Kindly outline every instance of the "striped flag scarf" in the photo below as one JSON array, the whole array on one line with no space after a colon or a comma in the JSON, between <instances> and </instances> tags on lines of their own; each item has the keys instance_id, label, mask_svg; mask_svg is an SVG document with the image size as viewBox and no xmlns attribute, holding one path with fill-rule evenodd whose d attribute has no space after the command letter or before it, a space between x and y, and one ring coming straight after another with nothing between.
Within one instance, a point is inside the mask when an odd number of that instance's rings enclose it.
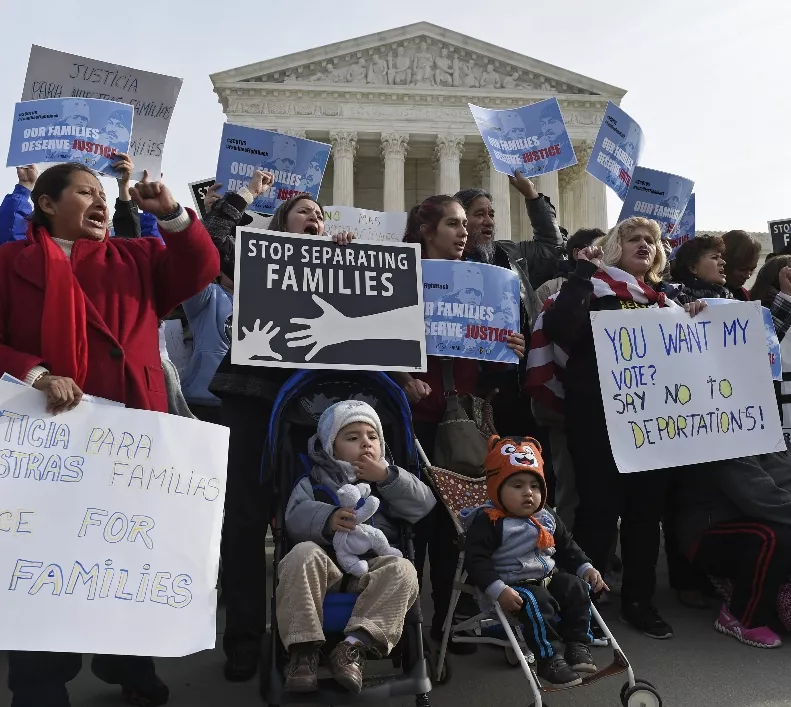
<instances>
[{"instance_id":1,"label":"striped flag scarf","mask_svg":"<svg viewBox=\"0 0 791 707\"><path fill-rule=\"evenodd\" d=\"M563 412L565 395L563 384L563 379L569 353L550 339L543 330L543 322L544 312L551 307L560 292L547 299L535 323L531 338L527 361L527 369L524 389L533 399L558 412ZM591 300L607 297L616 297L622 301L631 301L648 306L669 307L678 306L674 301L666 299L665 293L659 293L646 283L639 281L627 272L612 266L604 266L591 277L593 288Z\"/></svg>"}]
</instances>

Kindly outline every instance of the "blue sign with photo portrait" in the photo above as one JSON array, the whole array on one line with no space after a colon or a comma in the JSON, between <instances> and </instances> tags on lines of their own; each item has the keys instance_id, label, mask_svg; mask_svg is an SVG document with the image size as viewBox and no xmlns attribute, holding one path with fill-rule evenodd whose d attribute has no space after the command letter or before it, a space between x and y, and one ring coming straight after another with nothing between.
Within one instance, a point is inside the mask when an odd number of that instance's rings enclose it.
<instances>
[{"instance_id":1,"label":"blue sign with photo portrait","mask_svg":"<svg viewBox=\"0 0 791 707\"><path fill-rule=\"evenodd\" d=\"M696 233L695 216L695 195L693 192L688 201L683 214L679 222L669 237L671 248L670 259L674 258L676 253L681 246L688 241L695 238Z\"/></svg>"},{"instance_id":2,"label":"blue sign with photo portrait","mask_svg":"<svg viewBox=\"0 0 791 707\"><path fill-rule=\"evenodd\" d=\"M13 124L7 162L8 167L39 163L79 162L102 174L116 178L120 176L112 167L119 153L128 153L133 127L134 109L131 105L106 100L87 98L53 98L20 102L15 105Z\"/></svg>"},{"instance_id":3,"label":"blue sign with photo portrait","mask_svg":"<svg viewBox=\"0 0 791 707\"><path fill-rule=\"evenodd\" d=\"M222 184L221 195L226 190L234 192L248 185L254 171L259 170L271 173L275 182L268 190L255 199L248 209L255 212L271 215L281 203L298 193L305 192L317 199L331 149L331 145L275 132L226 123L223 130L216 175L216 181Z\"/></svg>"},{"instance_id":4,"label":"blue sign with photo portrait","mask_svg":"<svg viewBox=\"0 0 791 707\"><path fill-rule=\"evenodd\" d=\"M614 190L621 200L624 200L635 169L638 164L644 142L643 133L638 123L619 107L610 101L608 105L585 171Z\"/></svg>"},{"instance_id":5,"label":"blue sign with photo portrait","mask_svg":"<svg viewBox=\"0 0 791 707\"><path fill-rule=\"evenodd\" d=\"M510 363L518 363L515 352L507 346L506 339L509 335L520 332L519 279L511 270L483 263L423 259L422 264L424 313L427 354Z\"/></svg>"},{"instance_id":6,"label":"blue sign with photo portrait","mask_svg":"<svg viewBox=\"0 0 791 707\"><path fill-rule=\"evenodd\" d=\"M618 221L634 216L640 216L655 220L660 224L662 237L668 239L680 220L692 193L694 181L672 174L637 166L634 171Z\"/></svg>"},{"instance_id":7,"label":"blue sign with photo portrait","mask_svg":"<svg viewBox=\"0 0 791 707\"><path fill-rule=\"evenodd\" d=\"M557 171L578 163L565 125L557 99L553 97L533 104L514 109L494 110L468 104L495 168L499 172L510 175L519 170L529 177Z\"/></svg>"}]
</instances>

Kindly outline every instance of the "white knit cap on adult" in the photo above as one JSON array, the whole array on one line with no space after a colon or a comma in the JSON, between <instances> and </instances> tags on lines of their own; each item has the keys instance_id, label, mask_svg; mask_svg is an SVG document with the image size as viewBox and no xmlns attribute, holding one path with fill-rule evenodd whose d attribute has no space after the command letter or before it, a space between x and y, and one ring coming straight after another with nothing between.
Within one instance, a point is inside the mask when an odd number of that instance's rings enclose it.
<instances>
[{"instance_id":1,"label":"white knit cap on adult","mask_svg":"<svg viewBox=\"0 0 791 707\"><path fill-rule=\"evenodd\" d=\"M380 440L383 457L385 450L385 446L382 426L378 415L372 406L362 401L346 400L335 404L327 408L319 419L317 434L324 450L330 457L334 458L333 448L335 440L341 429L353 423L360 422L368 424L376 430Z\"/></svg>"}]
</instances>

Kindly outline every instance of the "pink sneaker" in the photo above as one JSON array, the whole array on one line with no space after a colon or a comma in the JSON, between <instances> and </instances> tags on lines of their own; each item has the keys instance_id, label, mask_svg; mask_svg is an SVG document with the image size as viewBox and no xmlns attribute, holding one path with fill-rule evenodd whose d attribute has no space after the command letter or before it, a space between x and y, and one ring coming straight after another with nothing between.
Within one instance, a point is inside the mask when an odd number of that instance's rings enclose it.
<instances>
[{"instance_id":1,"label":"pink sneaker","mask_svg":"<svg viewBox=\"0 0 791 707\"><path fill-rule=\"evenodd\" d=\"M715 624L715 629L724 634L732 636L743 643L754 647L770 649L780 647L782 643L780 638L776 633L766 626L751 628L746 628L730 613L725 605L723 605L719 616Z\"/></svg>"}]
</instances>

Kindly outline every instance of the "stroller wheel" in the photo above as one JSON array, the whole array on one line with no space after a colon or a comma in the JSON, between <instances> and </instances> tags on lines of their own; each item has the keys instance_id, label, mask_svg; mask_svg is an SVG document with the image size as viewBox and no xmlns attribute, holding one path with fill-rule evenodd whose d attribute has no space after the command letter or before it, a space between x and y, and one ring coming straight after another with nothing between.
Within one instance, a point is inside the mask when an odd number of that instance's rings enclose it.
<instances>
[{"instance_id":1,"label":"stroller wheel","mask_svg":"<svg viewBox=\"0 0 791 707\"><path fill-rule=\"evenodd\" d=\"M655 688L645 683L636 682L635 686L627 690L622 701L623 707L662 707L663 703L661 697Z\"/></svg>"},{"instance_id":2,"label":"stroller wheel","mask_svg":"<svg viewBox=\"0 0 791 707\"><path fill-rule=\"evenodd\" d=\"M504 652L505 658L508 664L513 667L519 667L520 663L518 656L514 649L510 646L504 647Z\"/></svg>"},{"instance_id":3,"label":"stroller wheel","mask_svg":"<svg viewBox=\"0 0 791 707\"><path fill-rule=\"evenodd\" d=\"M629 681L622 686L620 693L620 698L622 705L626 705L626 694L630 687ZM635 677L635 685L645 685L651 688L656 689L654 685L650 682L641 678Z\"/></svg>"}]
</instances>

